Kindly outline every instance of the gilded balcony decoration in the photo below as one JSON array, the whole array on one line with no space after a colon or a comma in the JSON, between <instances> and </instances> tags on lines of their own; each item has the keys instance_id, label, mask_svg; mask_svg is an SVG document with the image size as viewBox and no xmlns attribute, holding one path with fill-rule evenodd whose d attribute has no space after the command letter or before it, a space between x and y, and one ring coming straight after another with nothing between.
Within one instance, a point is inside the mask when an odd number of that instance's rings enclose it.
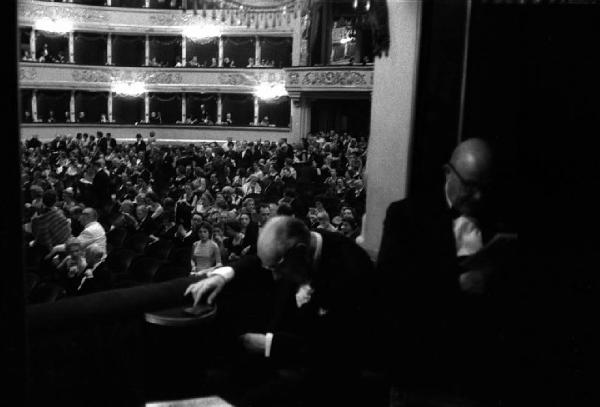
<instances>
[{"instance_id":1,"label":"gilded balcony decoration","mask_svg":"<svg viewBox=\"0 0 600 407\"><path fill-rule=\"evenodd\" d=\"M186 27L198 25L217 25L224 34L247 33L261 34L292 33L297 18L300 18L297 13L286 13L284 18L278 13L270 11L253 11L247 10L243 12L229 8L213 10L205 15L201 11L196 15L190 12L184 13L179 10L166 10L87 6L79 4L25 0L19 0L18 19L20 26L34 26L36 21L44 18L52 20L68 20L73 26L73 30L103 32L109 31L118 32L165 34L181 34Z\"/></svg>"},{"instance_id":2,"label":"gilded balcony decoration","mask_svg":"<svg viewBox=\"0 0 600 407\"><path fill-rule=\"evenodd\" d=\"M371 91L373 86L373 66L349 66L339 67L329 66L327 67L308 67L286 68L286 88L290 91L296 92L325 91L361 91L359 92Z\"/></svg>"},{"instance_id":3,"label":"gilded balcony decoration","mask_svg":"<svg viewBox=\"0 0 600 407\"><path fill-rule=\"evenodd\" d=\"M122 67L93 67L70 64L43 64L22 62L19 69L20 73L21 87L28 88L95 90L109 90L112 84L116 82L135 83L144 83L147 89L152 91L203 92L228 92L251 93L255 91L256 86L263 84L280 85L285 84L285 72L280 69L260 69L180 68Z\"/></svg>"}]
</instances>

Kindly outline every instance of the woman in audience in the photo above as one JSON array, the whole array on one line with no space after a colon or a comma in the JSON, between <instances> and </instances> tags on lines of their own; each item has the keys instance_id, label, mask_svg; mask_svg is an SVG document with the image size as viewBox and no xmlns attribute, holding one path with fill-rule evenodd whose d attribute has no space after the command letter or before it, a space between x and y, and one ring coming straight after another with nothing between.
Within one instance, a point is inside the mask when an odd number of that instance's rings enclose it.
<instances>
[{"instance_id":1,"label":"woman in audience","mask_svg":"<svg viewBox=\"0 0 600 407\"><path fill-rule=\"evenodd\" d=\"M225 250L226 262L228 264L238 259L243 255L248 253L251 249L251 245L244 246L245 240L245 235L242 231L242 227L241 222L236 219L229 219L224 225L224 232L225 238L223 242L223 246Z\"/></svg>"},{"instance_id":2,"label":"woman in audience","mask_svg":"<svg viewBox=\"0 0 600 407\"><path fill-rule=\"evenodd\" d=\"M192 271L197 274L200 274L213 267L222 267L221 256L218 245L211 239L212 233L212 226L207 222L202 222L198 229L198 236L199 240L194 243L192 247Z\"/></svg>"}]
</instances>

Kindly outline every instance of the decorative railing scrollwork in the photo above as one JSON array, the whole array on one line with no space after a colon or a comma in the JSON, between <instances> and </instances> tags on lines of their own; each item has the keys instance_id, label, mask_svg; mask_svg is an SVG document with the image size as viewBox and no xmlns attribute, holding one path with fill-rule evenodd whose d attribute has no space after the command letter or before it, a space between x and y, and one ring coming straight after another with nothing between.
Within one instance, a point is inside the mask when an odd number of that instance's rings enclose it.
<instances>
[{"instance_id":1,"label":"decorative railing scrollwork","mask_svg":"<svg viewBox=\"0 0 600 407\"><path fill-rule=\"evenodd\" d=\"M362 66L330 67L310 67L286 68L286 87L288 91L304 92L309 91L361 91L359 92L371 91L373 86L373 66Z\"/></svg>"}]
</instances>

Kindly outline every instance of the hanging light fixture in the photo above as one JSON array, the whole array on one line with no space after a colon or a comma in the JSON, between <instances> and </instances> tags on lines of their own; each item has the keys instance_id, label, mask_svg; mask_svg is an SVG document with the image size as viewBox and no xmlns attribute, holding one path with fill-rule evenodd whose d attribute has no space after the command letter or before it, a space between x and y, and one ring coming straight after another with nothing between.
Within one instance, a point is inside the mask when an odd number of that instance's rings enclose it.
<instances>
[{"instance_id":1,"label":"hanging light fixture","mask_svg":"<svg viewBox=\"0 0 600 407\"><path fill-rule=\"evenodd\" d=\"M36 30L54 33L61 34L68 33L73 31L73 25L72 21L65 19L58 19L54 20L47 17L45 17L35 21L34 25L34 29Z\"/></svg>"},{"instance_id":2,"label":"hanging light fixture","mask_svg":"<svg viewBox=\"0 0 600 407\"><path fill-rule=\"evenodd\" d=\"M116 94L122 96L126 96L133 97L143 95L146 91L145 82L132 82L116 81L111 83L111 91Z\"/></svg>"},{"instance_id":3,"label":"hanging light fixture","mask_svg":"<svg viewBox=\"0 0 600 407\"><path fill-rule=\"evenodd\" d=\"M271 100L286 96L288 95L284 83L275 83L263 82L254 88L254 95L262 100Z\"/></svg>"}]
</instances>

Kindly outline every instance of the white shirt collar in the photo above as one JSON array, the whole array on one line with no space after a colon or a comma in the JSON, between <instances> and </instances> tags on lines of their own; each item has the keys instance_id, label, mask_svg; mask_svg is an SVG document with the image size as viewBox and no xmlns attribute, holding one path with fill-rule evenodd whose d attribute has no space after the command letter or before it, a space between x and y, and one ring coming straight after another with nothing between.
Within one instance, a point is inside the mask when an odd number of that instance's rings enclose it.
<instances>
[{"instance_id":1,"label":"white shirt collar","mask_svg":"<svg viewBox=\"0 0 600 407\"><path fill-rule=\"evenodd\" d=\"M322 251L323 238L322 237L318 232L311 231L311 235L315 242L315 250L313 256L313 265L316 267L319 263L321 257Z\"/></svg>"}]
</instances>

